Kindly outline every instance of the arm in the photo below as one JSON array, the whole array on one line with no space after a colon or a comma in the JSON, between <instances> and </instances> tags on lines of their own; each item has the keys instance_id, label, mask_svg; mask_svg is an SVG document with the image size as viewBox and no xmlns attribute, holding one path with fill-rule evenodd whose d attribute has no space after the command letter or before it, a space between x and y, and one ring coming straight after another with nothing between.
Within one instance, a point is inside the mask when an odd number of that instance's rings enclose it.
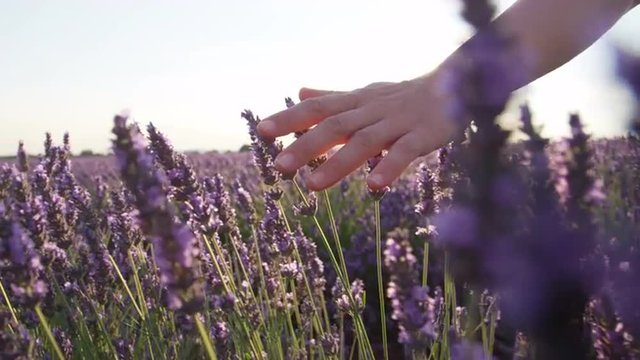
<instances>
[{"instance_id":1,"label":"arm","mask_svg":"<svg viewBox=\"0 0 640 360\"><path fill-rule=\"evenodd\" d=\"M527 76L522 79L523 83L514 84L514 90L529 83L561 66L585 50L597 40L617 22L625 13L638 4L638 0L580 0L576 1L564 0L519 0L495 20L496 25L502 28L506 34L512 35L516 40L516 56L522 60Z\"/></svg>"},{"instance_id":2,"label":"arm","mask_svg":"<svg viewBox=\"0 0 640 360\"><path fill-rule=\"evenodd\" d=\"M449 96L441 91L440 78L462 53L459 49L432 72L412 80L395 83L377 83L348 92L336 92L303 88L300 92L300 103L288 109L270 116L259 124L258 131L261 136L272 138L315 126L284 150L277 158L275 165L282 172L292 172L338 144L345 144L306 180L310 190L322 190L334 184L384 149L388 149L387 155L366 180L370 188L378 189L390 184L418 157L429 153L450 141L456 128L448 117ZM559 67L580 53L606 32L622 16L635 5L633 0L520 0L494 21L515 38L514 63L524 75L511 85L514 90Z\"/></svg>"}]
</instances>

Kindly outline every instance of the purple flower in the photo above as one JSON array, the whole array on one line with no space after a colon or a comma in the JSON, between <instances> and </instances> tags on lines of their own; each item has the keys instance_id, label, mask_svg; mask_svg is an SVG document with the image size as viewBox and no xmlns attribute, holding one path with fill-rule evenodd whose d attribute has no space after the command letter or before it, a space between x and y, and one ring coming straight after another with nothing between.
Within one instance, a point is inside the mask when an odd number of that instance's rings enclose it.
<instances>
[{"instance_id":1,"label":"purple flower","mask_svg":"<svg viewBox=\"0 0 640 360\"><path fill-rule=\"evenodd\" d=\"M391 317L398 322L399 332L398 341L413 349L423 348L429 345L436 337L435 325L436 317L434 311L434 300L428 296L428 289L418 284L418 274L416 270L417 260L413 253L406 230L396 230L389 235L384 253L385 258L384 262L390 275L390 279L387 291L387 296L390 300L393 311Z\"/></svg>"},{"instance_id":2,"label":"purple flower","mask_svg":"<svg viewBox=\"0 0 640 360\"><path fill-rule=\"evenodd\" d=\"M459 340L454 343L451 347L451 360L490 360L493 358L491 356L487 355L482 344L469 341L470 340Z\"/></svg>"},{"instance_id":3,"label":"purple flower","mask_svg":"<svg viewBox=\"0 0 640 360\"><path fill-rule=\"evenodd\" d=\"M24 148L24 144L21 140L19 143L17 154L16 165L19 171L24 174L28 173L29 169L28 156Z\"/></svg>"},{"instance_id":4,"label":"purple flower","mask_svg":"<svg viewBox=\"0 0 640 360\"><path fill-rule=\"evenodd\" d=\"M89 270L87 275L90 282L96 285L97 289L103 289L115 279L115 275L113 266L108 257L106 246L99 234L106 229L100 229L100 220L95 210L92 206L91 198L87 190L76 185L71 195L71 201L79 211L78 231L82 236L88 247L88 253L84 254L85 258L85 265ZM100 294L106 295L104 291Z\"/></svg>"},{"instance_id":5,"label":"purple flower","mask_svg":"<svg viewBox=\"0 0 640 360\"><path fill-rule=\"evenodd\" d=\"M436 188L437 180L437 173L430 169L426 163L421 163L418 171L417 186L419 197L419 201L415 208L416 213L424 217L432 215L438 211L438 208L436 200L436 192L439 190Z\"/></svg>"},{"instance_id":6,"label":"purple flower","mask_svg":"<svg viewBox=\"0 0 640 360\"><path fill-rule=\"evenodd\" d=\"M346 293L341 281L337 280L331 290L332 294L333 300L339 312L353 315L354 313L361 313L364 309L364 292L365 294L364 282L360 279L355 279L351 285L351 296L353 299L353 304L347 292Z\"/></svg>"},{"instance_id":7,"label":"purple flower","mask_svg":"<svg viewBox=\"0 0 640 360\"><path fill-rule=\"evenodd\" d=\"M370 174L384 157L384 153L380 153L367 161L366 172L368 174ZM374 190L368 188L368 194L375 200L381 200L384 196L389 190L389 187L383 187L385 188Z\"/></svg>"},{"instance_id":8,"label":"purple flower","mask_svg":"<svg viewBox=\"0 0 640 360\"><path fill-rule=\"evenodd\" d=\"M40 261L40 257L34 247L34 245L27 232L16 221L11 221L1 208L0 211L0 268L3 274L2 280L8 283L11 290L12 300L16 304L23 305L30 308L41 302L47 294L48 288L42 277L43 268Z\"/></svg>"},{"instance_id":9,"label":"purple flower","mask_svg":"<svg viewBox=\"0 0 640 360\"><path fill-rule=\"evenodd\" d=\"M279 174L275 169L273 163L277 154L282 147L281 143L273 141L272 139L261 139L257 133L257 125L260 121L259 117L254 117L253 113L249 110L245 110L241 115L247 122L252 143L251 145L254 162L259 169L263 180L265 184L270 185L276 184L279 178Z\"/></svg>"},{"instance_id":10,"label":"purple flower","mask_svg":"<svg viewBox=\"0 0 640 360\"><path fill-rule=\"evenodd\" d=\"M326 332L320 339L320 343L324 352L324 356L338 356L340 349L340 337L334 325L330 332Z\"/></svg>"},{"instance_id":11,"label":"purple flower","mask_svg":"<svg viewBox=\"0 0 640 360\"><path fill-rule=\"evenodd\" d=\"M257 220L256 210L251 195L245 188L238 177L234 182L233 188L233 192L236 198L238 206L243 214L244 218L247 219L250 224L256 224Z\"/></svg>"},{"instance_id":12,"label":"purple flower","mask_svg":"<svg viewBox=\"0 0 640 360\"><path fill-rule=\"evenodd\" d=\"M596 353L597 359L633 359L633 354L632 341L633 337L626 331L624 323L620 322L614 311L613 306L608 299L604 298L593 299L589 303L585 318L591 330L591 338L593 343L593 347Z\"/></svg>"},{"instance_id":13,"label":"purple flower","mask_svg":"<svg viewBox=\"0 0 640 360\"><path fill-rule=\"evenodd\" d=\"M315 292L319 294L323 292L326 284L326 280L324 277L324 264L317 254L317 248L316 244L303 234L301 229L299 227L294 234L294 240L300 255L300 260L303 265L307 280L310 284Z\"/></svg>"},{"instance_id":14,"label":"purple flower","mask_svg":"<svg viewBox=\"0 0 640 360\"><path fill-rule=\"evenodd\" d=\"M22 324L16 323L11 319L11 315L8 311L0 311L0 354L7 359L26 359L35 358L32 349L33 340L28 330ZM10 328L15 330L13 331L9 331Z\"/></svg>"},{"instance_id":15,"label":"purple flower","mask_svg":"<svg viewBox=\"0 0 640 360\"><path fill-rule=\"evenodd\" d=\"M478 230L478 223L479 219L474 211L466 207L456 206L446 211L441 213L434 218L433 223L439 234L438 241L443 245L456 248L471 248L475 245L475 235Z\"/></svg>"},{"instance_id":16,"label":"purple flower","mask_svg":"<svg viewBox=\"0 0 640 360\"><path fill-rule=\"evenodd\" d=\"M62 351L66 359L72 358L73 352L73 344L67 333L63 330L59 328L53 329L54 336Z\"/></svg>"},{"instance_id":17,"label":"purple flower","mask_svg":"<svg viewBox=\"0 0 640 360\"><path fill-rule=\"evenodd\" d=\"M293 211L296 216L303 216L308 217L315 216L318 207L317 203L317 199L316 195L312 191L307 197L306 202L302 202L293 206Z\"/></svg>"},{"instance_id":18,"label":"purple flower","mask_svg":"<svg viewBox=\"0 0 640 360\"><path fill-rule=\"evenodd\" d=\"M213 178L206 178L205 182L206 198L210 203L213 209L215 209L216 218L219 222L218 233L222 238L230 241L235 253L239 256L238 260L242 262L244 270L251 279L255 271L247 245L243 241L241 233L237 223L236 212L231 202L230 196L224 185L224 179L220 174L216 174Z\"/></svg>"},{"instance_id":19,"label":"purple flower","mask_svg":"<svg viewBox=\"0 0 640 360\"><path fill-rule=\"evenodd\" d=\"M154 247L156 261L159 269L161 283L167 290L165 301L168 307L174 310L189 313L200 311L203 301L202 288L196 276L195 272L198 267L196 259L197 253L194 236L185 225L175 222L175 210L167 199L163 176L154 168L152 159L147 152L143 137L135 127L126 125L127 117L118 115L114 119L115 124L113 132L117 138L113 141L114 152L118 161L122 178L125 183L134 196L142 231L145 235L149 237Z\"/></svg>"}]
</instances>

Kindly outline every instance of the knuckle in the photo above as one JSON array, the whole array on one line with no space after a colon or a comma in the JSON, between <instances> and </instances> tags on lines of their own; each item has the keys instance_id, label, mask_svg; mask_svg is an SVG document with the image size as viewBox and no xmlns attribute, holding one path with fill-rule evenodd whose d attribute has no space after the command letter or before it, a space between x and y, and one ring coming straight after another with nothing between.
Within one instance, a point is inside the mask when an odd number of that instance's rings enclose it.
<instances>
[{"instance_id":1,"label":"knuckle","mask_svg":"<svg viewBox=\"0 0 640 360\"><path fill-rule=\"evenodd\" d=\"M318 115L322 113L323 109L323 104L320 100L319 98L311 98L303 101L302 103L305 104L305 110L311 114L316 115Z\"/></svg>"},{"instance_id":2,"label":"knuckle","mask_svg":"<svg viewBox=\"0 0 640 360\"><path fill-rule=\"evenodd\" d=\"M352 137L351 140L355 145L362 147L368 147L376 144L377 134L369 128L365 128L356 132Z\"/></svg>"},{"instance_id":3,"label":"knuckle","mask_svg":"<svg viewBox=\"0 0 640 360\"><path fill-rule=\"evenodd\" d=\"M344 94L344 99L348 104L348 108L353 109L359 108L363 103L362 93L356 90L349 93Z\"/></svg>"},{"instance_id":4,"label":"knuckle","mask_svg":"<svg viewBox=\"0 0 640 360\"><path fill-rule=\"evenodd\" d=\"M395 146L397 150L401 153L411 156L419 156L423 155L424 150L421 142L417 140L408 138L398 141Z\"/></svg>"},{"instance_id":5,"label":"knuckle","mask_svg":"<svg viewBox=\"0 0 640 360\"><path fill-rule=\"evenodd\" d=\"M343 116L337 115L326 119L325 122L328 129L331 133L340 136L344 136L349 133L348 128L347 119Z\"/></svg>"},{"instance_id":6,"label":"knuckle","mask_svg":"<svg viewBox=\"0 0 640 360\"><path fill-rule=\"evenodd\" d=\"M373 89L381 87L390 84L387 82L375 82L366 86L365 88Z\"/></svg>"}]
</instances>

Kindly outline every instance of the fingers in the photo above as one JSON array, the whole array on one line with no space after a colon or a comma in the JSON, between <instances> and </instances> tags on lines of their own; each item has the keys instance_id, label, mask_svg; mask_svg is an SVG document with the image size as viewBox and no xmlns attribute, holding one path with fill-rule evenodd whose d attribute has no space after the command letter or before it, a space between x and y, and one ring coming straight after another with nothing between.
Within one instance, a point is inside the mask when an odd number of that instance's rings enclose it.
<instances>
[{"instance_id":1,"label":"fingers","mask_svg":"<svg viewBox=\"0 0 640 360\"><path fill-rule=\"evenodd\" d=\"M400 176L405 169L417 158L423 155L425 139L420 138L413 133L408 133L396 141L391 147L386 155L367 178L367 184L372 190L377 190L389 185Z\"/></svg>"},{"instance_id":2,"label":"fingers","mask_svg":"<svg viewBox=\"0 0 640 360\"><path fill-rule=\"evenodd\" d=\"M340 180L354 171L370 158L379 153L388 144L400 136L397 129L389 128L389 122L384 122L380 121L355 133L343 147L314 172L311 175L307 180L307 185L310 190L317 191L330 187Z\"/></svg>"},{"instance_id":3,"label":"fingers","mask_svg":"<svg viewBox=\"0 0 640 360\"><path fill-rule=\"evenodd\" d=\"M307 129L329 116L353 109L357 106L357 102L355 94L351 93L330 93L330 94L309 98L297 104L290 108L277 113L265 119L258 124L257 130L259 135L266 138L273 138L281 136L297 131L302 131Z\"/></svg>"},{"instance_id":4,"label":"fingers","mask_svg":"<svg viewBox=\"0 0 640 360\"><path fill-rule=\"evenodd\" d=\"M299 92L299 97L300 101L303 101L309 98L332 94L337 94L342 93L344 92L335 91L323 90L302 87Z\"/></svg>"},{"instance_id":5,"label":"fingers","mask_svg":"<svg viewBox=\"0 0 640 360\"><path fill-rule=\"evenodd\" d=\"M316 126L304 134L279 154L275 161L275 165L278 170L284 173L288 173L292 172L306 164L313 159L325 153L336 145L345 143L348 138L356 131L375 121L372 114L367 112L362 109L351 110L329 117L322 121Z\"/></svg>"}]
</instances>

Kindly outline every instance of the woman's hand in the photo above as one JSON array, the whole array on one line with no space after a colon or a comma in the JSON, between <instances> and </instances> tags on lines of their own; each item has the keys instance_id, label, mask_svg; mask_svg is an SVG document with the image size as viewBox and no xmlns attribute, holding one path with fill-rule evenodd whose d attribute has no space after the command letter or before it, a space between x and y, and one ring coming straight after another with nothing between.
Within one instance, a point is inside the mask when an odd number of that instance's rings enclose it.
<instances>
[{"instance_id":1,"label":"woman's hand","mask_svg":"<svg viewBox=\"0 0 640 360\"><path fill-rule=\"evenodd\" d=\"M278 155L275 161L276 168L283 173L293 172L337 145L345 144L308 177L307 182L308 189L316 191L328 188L358 168L370 158L378 154L384 149L388 149L388 153L367 178L367 185L374 190L391 184L416 158L427 154L449 142L454 135L455 127L448 115L451 108L451 103L436 75L434 73L417 79L395 83L375 83L360 89L347 92L338 92L301 88L299 95L301 102L290 108L264 119L258 126L259 135L266 138L273 138L311 128Z\"/></svg>"}]
</instances>

